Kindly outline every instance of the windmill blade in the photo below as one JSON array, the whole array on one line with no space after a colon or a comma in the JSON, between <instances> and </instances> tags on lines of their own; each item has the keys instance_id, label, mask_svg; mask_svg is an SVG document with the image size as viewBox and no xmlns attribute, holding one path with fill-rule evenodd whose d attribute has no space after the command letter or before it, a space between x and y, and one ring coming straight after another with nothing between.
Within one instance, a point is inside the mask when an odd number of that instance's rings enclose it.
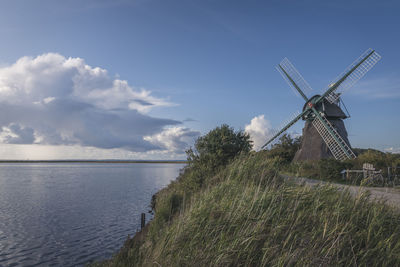
<instances>
[{"instance_id":1,"label":"windmill blade","mask_svg":"<svg viewBox=\"0 0 400 267\"><path fill-rule=\"evenodd\" d=\"M272 142L283 133L299 120L300 120L305 113L309 112L309 110L307 109L301 113L298 111L293 114L290 118L290 119L286 121L283 125L284 126L279 127L280 130L277 130L273 132L273 137L268 140L261 148L262 149L263 149Z\"/></svg>"},{"instance_id":2,"label":"windmill blade","mask_svg":"<svg viewBox=\"0 0 400 267\"><path fill-rule=\"evenodd\" d=\"M311 86L309 85L293 65L287 58L284 58L281 62L276 68L294 91L297 96L299 92L300 94L305 100L306 101L308 101L308 99L303 91L310 93L312 90Z\"/></svg>"},{"instance_id":3,"label":"windmill blade","mask_svg":"<svg viewBox=\"0 0 400 267\"><path fill-rule=\"evenodd\" d=\"M343 139L340 135L328 120L324 117L320 115L315 111L313 110L317 115L312 122L312 124L320 135L337 161L338 160L352 159L357 157L356 156L347 143Z\"/></svg>"},{"instance_id":4,"label":"windmill blade","mask_svg":"<svg viewBox=\"0 0 400 267\"><path fill-rule=\"evenodd\" d=\"M381 58L381 56L371 48L366 51L357 59L341 74L334 80L330 84L327 91L323 96L331 103L336 103L339 97L342 93L350 88L370 70Z\"/></svg>"}]
</instances>

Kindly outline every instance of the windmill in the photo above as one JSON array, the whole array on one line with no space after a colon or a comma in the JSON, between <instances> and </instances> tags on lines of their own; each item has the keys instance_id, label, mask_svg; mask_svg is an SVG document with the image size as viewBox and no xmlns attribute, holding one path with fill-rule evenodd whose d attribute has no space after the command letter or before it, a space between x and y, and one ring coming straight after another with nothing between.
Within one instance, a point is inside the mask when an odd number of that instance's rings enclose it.
<instances>
[{"instance_id":1,"label":"windmill","mask_svg":"<svg viewBox=\"0 0 400 267\"><path fill-rule=\"evenodd\" d=\"M372 49L369 49L357 59L340 75L330 83L328 87L322 95L315 95L310 98L307 97L303 91L310 91L311 87L309 85L294 67L286 57L277 67L278 70L293 89L295 89L305 101L302 111L297 113L282 127L274 133L272 138L267 141L262 148L266 148L270 144L299 120L303 119L305 124L301 146L297 152L294 159L295 161L304 160L310 160L333 157L338 160L352 159L356 157L350 146L343 120L348 118L348 114L343 111L341 107L344 106L340 98L343 92L351 87L361 78L380 60L381 56Z\"/></svg>"}]
</instances>

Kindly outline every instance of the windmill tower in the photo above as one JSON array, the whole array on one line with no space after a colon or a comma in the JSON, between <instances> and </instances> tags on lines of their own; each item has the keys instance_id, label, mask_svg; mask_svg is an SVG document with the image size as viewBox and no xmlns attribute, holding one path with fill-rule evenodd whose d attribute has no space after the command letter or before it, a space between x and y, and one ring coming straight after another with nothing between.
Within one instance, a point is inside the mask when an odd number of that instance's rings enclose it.
<instances>
[{"instance_id":1,"label":"windmill tower","mask_svg":"<svg viewBox=\"0 0 400 267\"><path fill-rule=\"evenodd\" d=\"M352 159L356 157L350 146L343 120L349 117L342 109L340 97L344 91L348 89L352 86L370 70L380 59L380 55L370 48L356 60L340 75L330 84L323 94L319 95L318 94L308 98L303 91L310 91L311 87L309 85L294 67L286 57L277 67L278 70L289 84L293 88L298 92L305 101L302 112L297 114L275 133L271 139L267 141L262 148L266 147L298 121L303 118L305 124L301 146L294 159L295 161L310 160L333 157L338 160Z\"/></svg>"}]
</instances>

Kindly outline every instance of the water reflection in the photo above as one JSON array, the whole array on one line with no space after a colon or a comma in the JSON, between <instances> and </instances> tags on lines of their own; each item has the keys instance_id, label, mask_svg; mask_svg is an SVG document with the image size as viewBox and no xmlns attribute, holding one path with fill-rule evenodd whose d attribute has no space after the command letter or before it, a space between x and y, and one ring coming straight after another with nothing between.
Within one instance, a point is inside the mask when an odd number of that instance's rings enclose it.
<instances>
[{"instance_id":1,"label":"water reflection","mask_svg":"<svg viewBox=\"0 0 400 267\"><path fill-rule=\"evenodd\" d=\"M175 179L183 165L179 164L5 164L0 166L0 266L53 265L72 266L81 265L93 260L110 256L118 250L128 235L133 234L138 227L140 222L139 213L147 211L152 194L168 184L171 180Z\"/></svg>"}]
</instances>

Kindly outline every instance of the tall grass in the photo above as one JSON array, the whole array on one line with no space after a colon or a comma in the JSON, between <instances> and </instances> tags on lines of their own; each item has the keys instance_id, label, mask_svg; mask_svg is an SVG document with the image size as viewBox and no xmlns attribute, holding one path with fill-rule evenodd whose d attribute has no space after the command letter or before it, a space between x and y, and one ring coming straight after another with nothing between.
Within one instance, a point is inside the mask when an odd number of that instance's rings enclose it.
<instances>
[{"instance_id":1,"label":"tall grass","mask_svg":"<svg viewBox=\"0 0 400 267\"><path fill-rule=\"evenodd\" d=\"M204 177L203 186L198 190L185 195L183 183L184 175L179 181L160 193L155 206L155 216L145 237L141 239L127 241L123 250L109 261L97 264L107 266L153 266L159 264L163 266L274 266L293 265L396 266L400 265L400 215L394 210L381 203L368 201L368 194L364 193L354 198L347 192L339 192L332 186L322 186L314 188L290 184L279 177L277 166L280 160L266 160L262 153L256 153L248 156L241 156L212 177Z\"/></svg>"}]
</instances>

